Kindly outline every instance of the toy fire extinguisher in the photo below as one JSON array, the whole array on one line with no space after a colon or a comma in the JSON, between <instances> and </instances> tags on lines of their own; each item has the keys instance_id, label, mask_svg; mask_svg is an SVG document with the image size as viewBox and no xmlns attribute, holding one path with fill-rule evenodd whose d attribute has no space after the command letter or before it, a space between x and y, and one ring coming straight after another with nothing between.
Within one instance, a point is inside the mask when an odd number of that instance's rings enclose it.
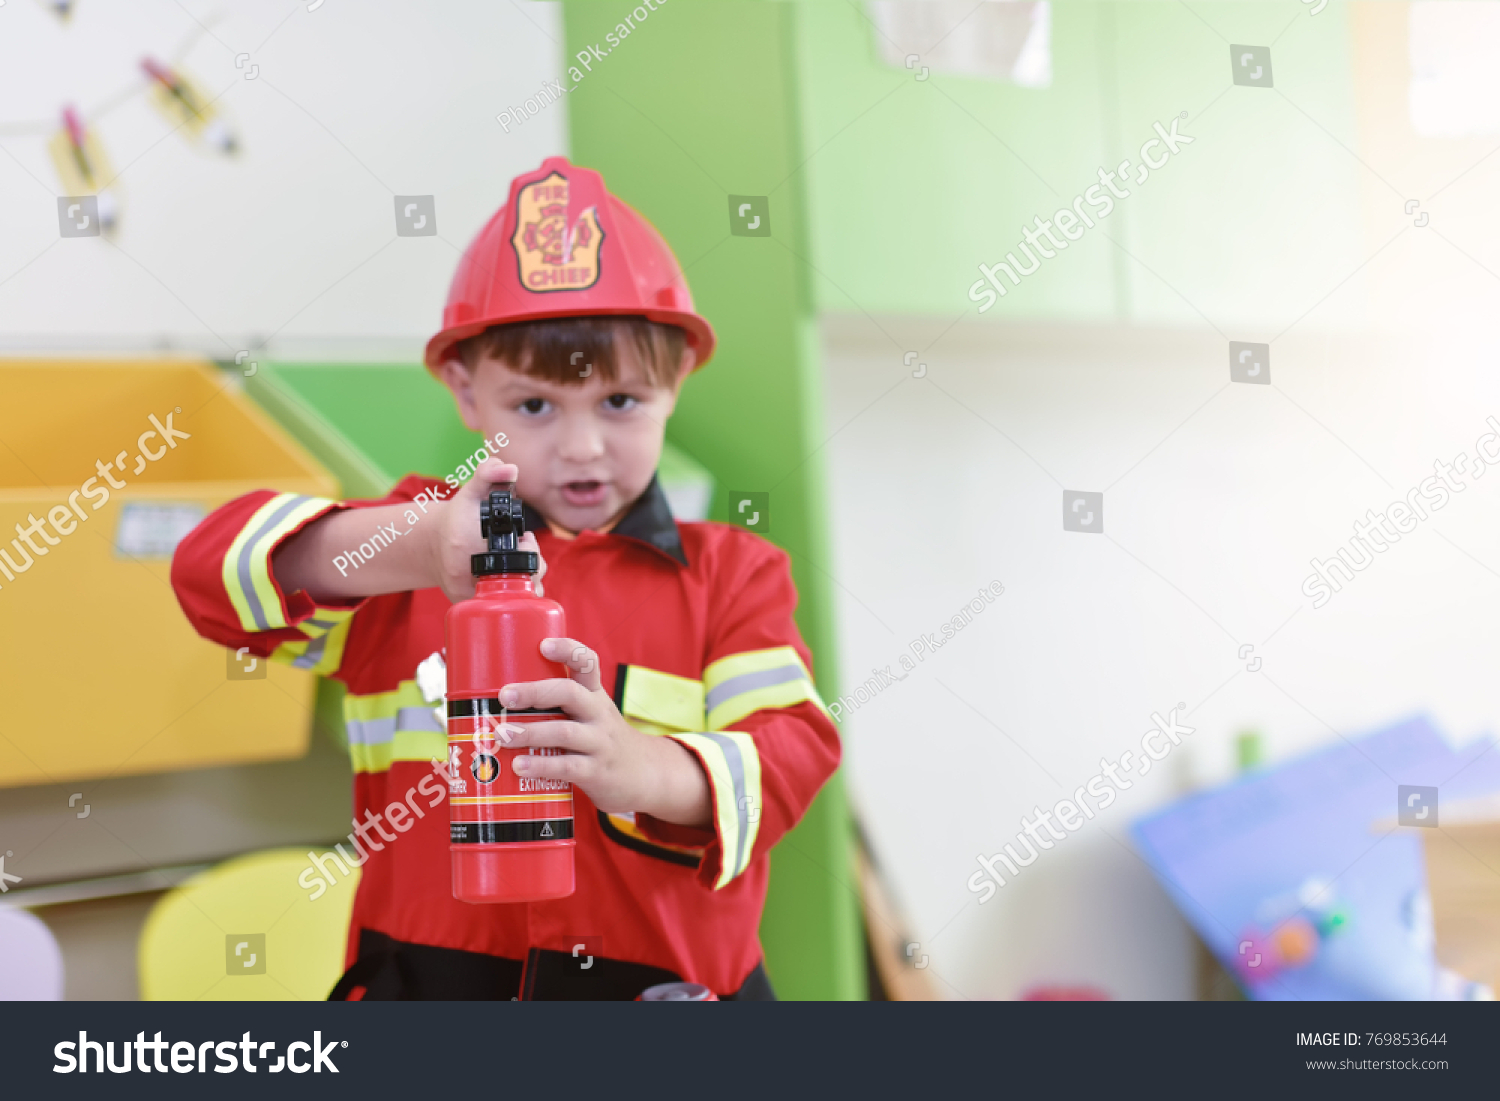
<instances>
[{"instance_id":1,"label":"toy fire extinguisher","mask_svg":"<svg viewBox=\"0 0 1500 1101\"><path fill-rule=\"evenodd\" d=\"M547 637L566 637L563 607L536 594L533 582L540 556L517 548L525 529L522 501L508 488L493 489L480 508L481 529L489 550L470 557L477 593L451 607L446 616L448 766L452 883L455 899L476 903L523 902L565 897L574 891L573 799L569 782L517 776L512 763L519 754L554 755L559 749L505 747L499 734L502 725L520 725L566 717L562 710L506 710L497 696L504 685L567 676L566 666L542 658L539 644Z\"/></svg>"}]
</instances>

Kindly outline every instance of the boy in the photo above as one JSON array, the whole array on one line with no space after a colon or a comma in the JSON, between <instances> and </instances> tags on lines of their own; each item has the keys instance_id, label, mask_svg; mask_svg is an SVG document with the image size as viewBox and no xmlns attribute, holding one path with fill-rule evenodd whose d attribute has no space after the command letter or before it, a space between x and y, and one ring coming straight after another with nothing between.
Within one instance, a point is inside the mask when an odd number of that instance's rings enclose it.
<instances>
[{"instance_id":1,"label":"boy","mask_svg":"<svg viewBox=\"0 0 1500 1101\"><path fill-rule=\"evenodd\" d=\"M345 974L332 997L479 999L633 998L656 982L695 981L723 997L771 999L757 937L772 845L795 824L840 760L838 735L811 682L808 653L791 619L797 599L784 553L736 527L674 522L655 476L665 425L686 375L710 358L715 336L696 312L673 254L645 219L607 192L598 174L553 157L512 182L508 201L469 246L454 278L441 332L427 345L426 365L451 391L467 427L484 433L490 453L464 481L407 476L383 500L339 503L260 491L220 507L180 544L172 581L192 625L210 640L332 676L347 685L346 718L355 775L356 864L364 865L350 927ZM568 666L570 678L506 686L500 696L506 707L562 707L569 720L514 727L510 744L560 747L562 755L516 758L525 776L573 783L577 890L567 899L527 904L471 905L452 898L443 787L431 773L447 756L444 728L417 685L417 666L443 647L443 614L474 591L468 556L482 550L477 507L492 483L513 481L527 508L527 542L547 563L546 594L564 605L572 638L543 641L543 656ZM384 532L358 571L335 566L333 559Z\"/></svg>"}]
</instances>

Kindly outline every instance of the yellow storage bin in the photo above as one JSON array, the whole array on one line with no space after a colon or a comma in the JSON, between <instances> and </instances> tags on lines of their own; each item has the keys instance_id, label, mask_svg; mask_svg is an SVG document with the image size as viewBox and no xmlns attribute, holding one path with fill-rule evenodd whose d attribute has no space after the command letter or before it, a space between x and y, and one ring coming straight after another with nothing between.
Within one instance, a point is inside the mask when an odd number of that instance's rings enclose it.
<instances>
[{"instance_id":1,"label":"yellow storage bin","mask_svg":"<svg viewBox=\"0 0 1500 1101\"><path fill-rule=\"evenodd\" d=\"M338 490L332 477L206 362L185 360L0 360L0 614L0 788L297 757L308 748L316 681L309 673L263 662L254 667L195 635L170 587L171 552L182 535L213 508L256 487L333 497Z\"/></svg>"}]
</instances>

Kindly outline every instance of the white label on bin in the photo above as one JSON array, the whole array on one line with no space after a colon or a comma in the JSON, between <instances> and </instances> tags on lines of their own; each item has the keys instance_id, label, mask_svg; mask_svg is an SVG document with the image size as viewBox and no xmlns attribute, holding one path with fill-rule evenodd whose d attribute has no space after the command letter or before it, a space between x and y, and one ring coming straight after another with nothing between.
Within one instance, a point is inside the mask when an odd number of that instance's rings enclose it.
<instances>
[{"instance_id":1,"label":"white label on bin","mask_svg":"<svg viewBox=\"0 0 1500 1101\"><path fill-rule=\"evenodd\" d=\"M179 542L205 517L205 510L199 505L186 503L132 502L123 505L114 541L116 555L121 557L142 558L171 558Z\"/></svg>"}]
</instances>

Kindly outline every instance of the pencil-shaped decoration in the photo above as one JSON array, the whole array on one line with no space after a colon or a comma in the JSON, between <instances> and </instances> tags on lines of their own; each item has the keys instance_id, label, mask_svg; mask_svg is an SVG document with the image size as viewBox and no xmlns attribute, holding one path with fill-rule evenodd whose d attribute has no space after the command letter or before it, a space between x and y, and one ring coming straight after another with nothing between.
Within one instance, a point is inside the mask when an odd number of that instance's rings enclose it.
<instances>
[{"instance_id":1,"label":"pencil-shaped decoration","mask_svg":"<svg viewBox=\"0 0 1500 1101\"><path fill-rule=\"evenodd\" d=\"M152 81L149 98L152 103L173 126L184 130L191 141L199 142L227 155L233 155L239 146L235 135L200 88L180 71L171 69L151 58L142 60L142 67Z\"/></svg>"},{"instance_id":2,"label":"pencil-shaped decoration","mask_svg":"<svg viewBox=\"0 0 1500 1101\"><path fill-rule=\"evenodd\" d=\"M97 199L100 228L109 233L118 221L119 205L113 169L96 134L85 126L79 114L71 105L63 109L61 126L47 145L66 196L95 195Z\"/></svg>"}]
</instances>

